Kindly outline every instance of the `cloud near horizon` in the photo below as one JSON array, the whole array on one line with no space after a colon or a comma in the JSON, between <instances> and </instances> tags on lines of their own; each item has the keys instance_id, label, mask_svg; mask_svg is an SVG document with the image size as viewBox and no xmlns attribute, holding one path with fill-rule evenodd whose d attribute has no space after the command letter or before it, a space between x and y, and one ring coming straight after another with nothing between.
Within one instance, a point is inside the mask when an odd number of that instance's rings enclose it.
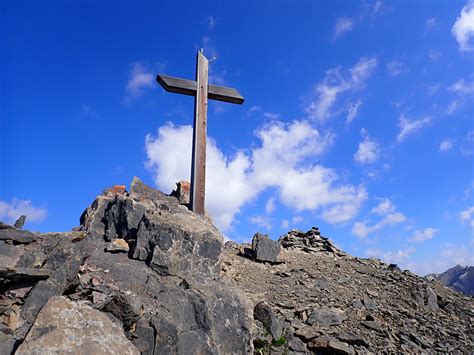
<instances>
[{"instance_id":1,"label":"cloud near horizon","mask_svg":"<svg viewBox=\"0 0 474 355\"><path fill-rule=\"evenodd\" d=\"M10 224L14 223L21 215L25 215L27 217L26 221L36 223L40 222L46 219L47 215L47 210L46 208L34 206L30 200L21 200L13 198L11 202L1 201L0 199L0 220Z\"/></svg>"},{"instance_id":2,"label":"cloud near horizon","mask_svg":"<svg viewBox=\"0 0 474 355\"><path fill-rule=\"evenodd\" d=\"M305 210L313 211L321 218L330 223L338 224L353 219L368 196L364 186L357 186L340 183L338 173L317 163L307 164L324 153L335 137L329 133L323 135L306 121L295 121L286 124L275 120L259 129L254 133L261 143L247 152L239 151L232 157L225 155L217 146L216 141L208 137L207 152L207 175L206 207L211 213L218 227L225 231L230 230L242 206L258 197L260 193L270 188L275 189L276 196L281 204L298 212ZM192 126L176 126L170 123L159 128L156 136L148 134L145 141L147 156L146 166L153 172L156 185L164 191L171 190L178 180L189 179L192 142Z\"/></svg>"}]
</instances>

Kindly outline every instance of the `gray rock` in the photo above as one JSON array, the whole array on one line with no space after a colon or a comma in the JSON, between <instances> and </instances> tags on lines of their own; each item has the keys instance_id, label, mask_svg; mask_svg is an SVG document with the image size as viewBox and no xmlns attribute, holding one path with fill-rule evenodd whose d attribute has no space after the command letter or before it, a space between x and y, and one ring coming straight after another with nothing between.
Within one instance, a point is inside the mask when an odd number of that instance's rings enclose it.
<instances>
[{"instance_id":1,"label":"gray rock","mask_svg":"<svg viewBox=\"0 0 474 355\"><path fill-rule=\"evenodd\" d=\"M308 344L308 347L317 351L330 353L335 354L354 354L354 349L347 344L330 337L320 337L310 341Z\"/></svg>"},{"instance_id":2,"label":"gray rock","mask_svg":"<svg viewBox=\"0 0 474 355\"><path fill-rule=\"evenodd\" d=\"M295 337L288 342L288 345L289 349L294 351L301 352L306 352L307 350L307 348L305 344L300 339Z\"/></svg>"},{"instance_id":3,"label":"gray rock","mask_svg":"<svg viewBox=\"0 0 474 355\"><path fill-rule=\"evenodd\" d=\"M316 323L320 326L325 327L340 324L347 318L343 310L336 308L320 308L314 310L307 319L307 323L311 325Z\"/></svg>"},{"instance_id":4,"label":"gray rock","mask_svg":"<svg viewBox=\"0 0 474 355\"><path fill-rule=\"evenodd\" d=\"M47 279L51 276L51 271L47 270L38 269L32 268L8 268L0 267L0 278L17 281L26 279L27 280L33 280L37 279L38 280Z\"/></svg>"},{"instance_id":5,"label":"gray rock","mask_svg":"<svg viewBox=\"0 0 474 355\"><path fill-rule=\"evenodd\" d=\"M28 231L24 230L17 229L13 229L7 228L9 229L0 229L0 240L11 241L20 244L28 244L34 242L38 237L37 235Z\"/></svg>"},{"instance_id":6,"label":"gray rock","mask_svg":"<svg viewBox=\"0 0 474 355\"><path fill-rule=\"evenodd\" d=\"M342 332L337 334L337 338L343 342L352 345L357 345L365 347L369 347L369 344L360 336L347 332Z\"/></svg>"},{"instance_id":7,"label":"gray rock","mask_svg":"<svg viewBox=\"0 0 474 355\"><path fill-rule=\"evenodd\" d=\"M26 221L26 215L21 215L16 221L14 224L14 227L18 229L22 229Z\"/></svg>"},{"instance_id":8,"label":"gray rock","mask_svg":"<svg viewBox=\"0 0 474 355\"><path fill-rule=\"evenodd\" d=\"M377 306L375 301L371 298L366 295L364 295L363 299L363 303L366 309L371 310L375 310Z\"/></svg>"},{"instance_id":9,"label":"gray rock","mask_svg":"<svg viewBox=\"0 0 474 355\"><path fill-rule=\"evenodd\" d=\"M436 310L439 308L438 304L437 297L436 293L428 286L426 288L426 305L431 309Z\"/></svg>"},{"instance_id":10,"label":"gray rock","mask_svg":"<svg viewBox=\"0 0 474 355\"><path fill-rule=\"evenodd\" d=\"M2 354L8 355L12 354L17 341L12 335L6 334L2 332L0 332L0 354L4 355Z\"/></svg>"},{"instance_id":11,"label":"gray rock","mask_svg":"<svg viewBox=\"0 0 474 355\"><path fill-rule=\"evenodd\" d=\"M277 242L273 241L266 235L261 234L257 232L253 237L252 242L252 246L253 256L255 260L265 262L271 262L275 263L278 262L278 257L280 252L280 248Z\"/></svg>"},{"instance_id":12,"label":"gray rock","mask_svg":"<svg viewBox=\"0 0 474 355\"><path fill-rule=\"evenodd\" d=\"M254 319L260 321L271 336L272 336L273 340L278 340L282 335L283 330L281 324L275 316L271 308L268 304L264 302L260 302L255 306L254 311Z\"/></svg>"},{"instance_id":13,"label":"gray rock","mask_svg":"<svg viewBox=\"0 0 474 355\"><path fill-rule=\"evenodd\" d=\"M380 332L384 331L383 330L382 323L378 320L363 320L365 321L361 321L361 324L367 328L373 330Z\"/></svg>"},{"instance_id":14,"label":"gray rock","mask_svg":"<svg viewBox=\"0 0 474 355\"><path fill-rule=\"evenodd\" d=\"M103 313L93 309L83 302L75 303L64 297L52 297L40 312L27 336L16 352L17 355L48 354L57 354L61 353L76 354L125 354L136 355L141 354L125 336L120 326L114 323Z\"/></svg>"}]
</instances>

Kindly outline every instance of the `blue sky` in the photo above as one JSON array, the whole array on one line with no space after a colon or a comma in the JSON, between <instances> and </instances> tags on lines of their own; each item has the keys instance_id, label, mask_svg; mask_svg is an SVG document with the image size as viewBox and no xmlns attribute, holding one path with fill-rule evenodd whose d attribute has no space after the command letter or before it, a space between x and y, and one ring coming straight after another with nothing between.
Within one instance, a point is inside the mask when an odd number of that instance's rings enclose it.
<instances>
[{"instance_id":1,"label":"blue sky","mask_svg":"<svg viewBox=\"0 0 474 355\"><path fill-rule=\"evenodd\" d=\"M474 143L474 0L425 2L337 1L217 1L213 2L169 1L50 1L42 4L32 1L6 1L1 4L0 27L2 34L0 117L0 220L11 222L22 212L29 216L26 228L41 231L68 230L78 225L80 214L104 188L117 184L129 185L134 175L168 193L179 179L189 179L193 98L165 92L154 80L157 73L194 78L196 50L203 47L206 57L215 58L210 65L210 83L236 87L246 99L244 106L209 102L208 135L207 206L223 233L230 239L247 242L257 230L276 238L291 228L306 230L315 225L347 252L364 257L378 257L422 274L443 270L455 264L474 264L474 186L473 165Z\"/></svg>"}]
</instances>

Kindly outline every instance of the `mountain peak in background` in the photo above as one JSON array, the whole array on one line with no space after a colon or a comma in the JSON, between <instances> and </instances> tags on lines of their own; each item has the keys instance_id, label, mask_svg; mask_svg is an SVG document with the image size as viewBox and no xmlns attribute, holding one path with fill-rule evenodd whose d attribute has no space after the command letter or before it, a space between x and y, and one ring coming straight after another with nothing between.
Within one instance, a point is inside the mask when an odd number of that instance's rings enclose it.
<instances>
[{"instance_id":1,"label":"mountain peak in background","mask_svg":"<svg viewBox=\"0 0 474 355\"><path fill-rule=\"evenodd\" d=\"M449 287L464 294L474 296L474 266L467 266L457 265L442 273L436 274L430 274L425 277L432 278L437 280L448 287Z\"/></svg>"}]
</instances>

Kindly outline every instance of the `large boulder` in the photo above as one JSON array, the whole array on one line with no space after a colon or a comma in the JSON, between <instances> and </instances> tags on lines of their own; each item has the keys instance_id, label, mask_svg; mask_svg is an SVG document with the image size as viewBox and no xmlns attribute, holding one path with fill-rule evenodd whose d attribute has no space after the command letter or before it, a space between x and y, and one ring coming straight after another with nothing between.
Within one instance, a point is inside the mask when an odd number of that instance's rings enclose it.
<instances>
[{"instance_id":1,"label":"large boulder","mask_svg":"<svg viewBox=\"0 0 474 355\"><path fill-rule=\"evenodd\" d=\"M253 256L256 261L276 263L278 259L280 251L280 247L277 242L273 241L266 235L260 233L256 233L253 237L252 242L252 248Z\"/></svg>"},{"instance_id":2,"label":"large boulder","mask_svg":"<svg viewBox=\"0 0 474 355\"><path fill-rule=\"evenodd\" d=\"M122 327L110 320L106 314L92 308L83 302L72 302L68 298L60 296L51 298L41 310L27 336L16 352L19 355L44 355L65 353L70 354L105 354L113 354L136 355L140 354L136 347L125 337Z\"/></svg>"}]
</instances>

